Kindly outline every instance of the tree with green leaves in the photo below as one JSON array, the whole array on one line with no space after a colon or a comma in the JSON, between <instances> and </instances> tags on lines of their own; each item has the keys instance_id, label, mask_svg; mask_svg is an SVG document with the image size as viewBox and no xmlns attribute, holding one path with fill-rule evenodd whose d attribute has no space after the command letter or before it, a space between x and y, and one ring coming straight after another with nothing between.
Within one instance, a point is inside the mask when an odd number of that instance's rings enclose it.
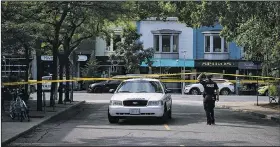
<instances>
[{"instance_id":1,"label":"tree with green leaves","mask_svg":"<svg viewBox=\"0 0 280 147\"><path fill-rule=\"evenodd\" d=\"M269 73L270 77L272 74L271 69L277 68L280 70L279 66L280 64L279 51L280 49L278 45L280 38L280 12L279 8L280 4L279 2L265 1L259 2L228 2L220 2L200 1L198 2L172 2L177 8L179 20L183 22L192 27L213 26L218 23L222 25L223 28L220 35L230 41L236 42L238 46L244 47L246 53L249 60L254 57L260 54L264 57L264 62L265 68L269 69ZM280 75L272 75L274 76L280 76Z\"/></svg>"},{"instance_id":2,"label":"tree with green leaves","mask_svg":"<svg viewBox=\"0 0 280 147\"><path fill-rule=\"evenodd\" d=\"M226 1L215 2L205 1L201 1L197 2L172 2L172 4L176 6L178 13L177 13L180 20L188 25L196 28L203 26L213 26L218 23L223 27L220 35L230 41L236 42L238 46L244 47L247 59L250 60L256 57L263 57L264 60L263 65L263 75L268 76L280 77L280 8L280 2L272 1L246 1Z\"/></svg>"},{"instance_id":3,"label":"tree with green leaves","mask_svg":"<svg viewBox=\"0 0 280 147\"><path fill-rule=\"evenodd\" d=\"M125 68L127 73L140 73L139 69L142 62L146 62L147 63L151 66L152 65L152 61L151 59L153 58L154 52L153 48L144 49L143 47L143 43L139 41L141 35L137 33L136 28L132 26L128 26L124 28L122 36L123 36L124 40L123 42L119 42L117 43L117 47L115 50L115 54L110 55L110 60L123 60L125 63Z\"/></svg>"}]
</instances>

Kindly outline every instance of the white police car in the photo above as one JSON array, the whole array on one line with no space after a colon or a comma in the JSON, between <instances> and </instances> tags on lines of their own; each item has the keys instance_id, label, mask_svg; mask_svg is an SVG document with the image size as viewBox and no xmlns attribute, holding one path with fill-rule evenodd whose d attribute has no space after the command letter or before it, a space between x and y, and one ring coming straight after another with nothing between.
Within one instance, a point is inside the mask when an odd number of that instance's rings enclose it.
<instances>
[{"instance_id":1,"label":"white police car","mask_svg":"<svg viewBox=\"0 0 280 147\"><path fill-rule=\"evenodd\" d=\"M172 108L172 99L170 94L167 93L171 92L158 80L156 79L140 78L135 79L131 79L123 81L118 87L115 92L113 90L109 90L115 94L111 98L109 107L108 112L108 119L110 123L118 123L119 119L124 119L130 117L153 117L160 118L164 122L171 118Z\"/></svg>"}]
</instances>

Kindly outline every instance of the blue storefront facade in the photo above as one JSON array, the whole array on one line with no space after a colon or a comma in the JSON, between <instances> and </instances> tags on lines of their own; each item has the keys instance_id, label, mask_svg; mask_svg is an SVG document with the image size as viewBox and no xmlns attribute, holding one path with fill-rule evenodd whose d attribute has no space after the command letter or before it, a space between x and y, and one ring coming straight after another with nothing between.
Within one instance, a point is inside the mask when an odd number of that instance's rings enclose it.
<instances>
[{"instance_id":1,"label":"blue storefront facade","mask_svg":"<svg viewBox=\"0 0 280 147\"><path fill-rule=\"evenodd\" d=\"M250 73L254 75L257 73L257 67L251 62L244 60L244 49L233 42L227 42L224 38L219 35L222 29L222 26L218 24L212 27L191 28L180 22L176 19L173 18L166 21L151 20L141 21L136 23L138 32L142 35L139 41L143 42L144 49L151 47L155 49L155 54L153 59L152 72L145 63L141 64L140 72L144 74L151 73L178 73L187 72L209 72L231 74L248 74ZM191 80L196 79L197 75L195 74L186 76L185 79ZM220 75L219 78L223 78L233 80L236 78L232 76L224 76ZM180 87L183 85L177 84L178 85L172 87ZM260 67L258 67L259 71Z\"/></svg>"}]
</instances>

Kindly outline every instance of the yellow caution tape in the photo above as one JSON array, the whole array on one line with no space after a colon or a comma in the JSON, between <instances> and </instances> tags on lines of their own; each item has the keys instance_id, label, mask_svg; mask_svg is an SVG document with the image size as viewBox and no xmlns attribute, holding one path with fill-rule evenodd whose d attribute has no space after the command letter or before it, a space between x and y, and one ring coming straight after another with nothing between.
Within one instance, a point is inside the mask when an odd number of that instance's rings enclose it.
<instances>
[{"instance_id":1,"label":"yellow caution tape","mask_svg":"<svg viewBox=\"0 0 280 147\"><path fill-rule=\"evenodd\" d=\"M195 80L187 80L168 78L170 79L162 79L166 77L175 76L190 75L194 74L197 75L203 72L199 72L194 72L196 73L186 73L166 74L144 74L140 76L123 76L111 78L73 78L73 80L44 80L40 81L34 80L30 80L27 82L13 82L3 83L3 85L22 85L27 84L50 83L54 82L55 83L65 82L84 81L97 81L116 80L123 80L133 78L155 78L159 79L163 82L182 82L195 83L199 81ZM274 82L276 81L272 81L275 80L280 80L280 78L268 77L257 76L241 75L233 74L213 73L204 72L206 75L212 74L210 75L222 75L240 77L258 78L265 79L273 79L273 80L260 80L258 82L261 83L265 83ZM240 80L240 83L257 83L257 81L257 80ZM230 82L235 83L236 83L236 80L229 80Z\"/></svg>"}]
</instances>

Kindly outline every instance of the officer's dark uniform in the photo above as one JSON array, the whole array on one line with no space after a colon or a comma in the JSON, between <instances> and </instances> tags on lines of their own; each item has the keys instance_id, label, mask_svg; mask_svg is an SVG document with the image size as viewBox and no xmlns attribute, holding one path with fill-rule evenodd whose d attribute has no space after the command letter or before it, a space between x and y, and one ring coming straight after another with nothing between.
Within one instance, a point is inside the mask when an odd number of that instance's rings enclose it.
<instances>
[{"instance_id":1,"label":"officer's dark uniform","mask_svg":"<svg viewBox=\"0 0 280 147\"><path fill-rule=\"evenodd\" d=\"M200 80L200 82L204 87L204 91L203 95L204 99L203 98L204 109L206 113L207 119L207 124L209 124L210 125L215 123L214 115L215 99L216 98L215 94L215 90L219 89L218 88L217 84L209 78L206 80Z\"/></svg>"}]
</instances>

